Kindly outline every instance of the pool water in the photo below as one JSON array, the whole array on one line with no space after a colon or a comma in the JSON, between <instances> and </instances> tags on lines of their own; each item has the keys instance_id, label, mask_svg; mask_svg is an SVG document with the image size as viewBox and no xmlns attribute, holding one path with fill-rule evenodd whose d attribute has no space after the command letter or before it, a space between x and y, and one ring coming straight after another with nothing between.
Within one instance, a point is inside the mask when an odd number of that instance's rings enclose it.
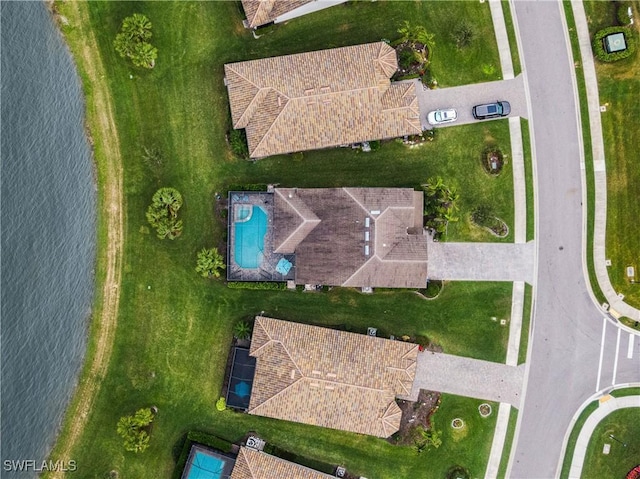
<instances>
[{"instance_id":1,"label":"pool water","mask_svg":"<svg viewBox=\"0 0 640 479\"><path fill-rule=\"evenodd\" d=\"M267 230L268 215L260 206L250 206L251 210L246 213L247 217L250 213L250 219L246 221L236 221L234 225L235 231L235 261L241 268L250 269L255 269L259 267L263 260L264 240Z\"/></svg>"},{"instance_id":2,"label":"pool water","mask_svg":"<svg viewBox=\"0 0 640 479\"><path fill-rule=\"evenodd\" d=\"M248 218L252 211L252 206L250 205L238 205L237 210L236 217L236 221L240 221L244 220Z\"/></svg>"},{"instance_id":3,"label":"pool water","mask_svg":"<svg viewBox=\"0 0 640 479\"><path fill-rule=\"evenodd\" d=\"M201 451L197 451L194 456L187 478L188 479L221 479L226 461L221 458L212 456Z\"/></svg>"}]
</instances>

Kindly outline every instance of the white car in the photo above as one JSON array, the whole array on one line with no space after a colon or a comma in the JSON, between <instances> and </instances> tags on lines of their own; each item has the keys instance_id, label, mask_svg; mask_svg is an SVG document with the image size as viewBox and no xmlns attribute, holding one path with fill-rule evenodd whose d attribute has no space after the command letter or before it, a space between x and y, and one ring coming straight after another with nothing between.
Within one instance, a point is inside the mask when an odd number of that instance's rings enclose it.
<instances>
[{"instance_id":1,"label":"white car","mask_svg":"<svg viewBox=\"0 0 640 479\"><path fill-rule=\"evenodd\" d=\"M430 124L435 125L452 122L457 120L457 111L451 108L449 109L441 109L433 111L428 113L427 119Z\"/></svg>"}]
</instances>

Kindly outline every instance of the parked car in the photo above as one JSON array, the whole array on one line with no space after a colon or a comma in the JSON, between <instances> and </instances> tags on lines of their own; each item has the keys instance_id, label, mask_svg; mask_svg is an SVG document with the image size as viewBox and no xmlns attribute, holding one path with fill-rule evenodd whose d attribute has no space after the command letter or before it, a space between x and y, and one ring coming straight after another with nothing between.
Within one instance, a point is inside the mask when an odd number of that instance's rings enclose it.
<instances>
[{"instance_id":1,"label":"parked car","mask_svg":"<svg viewBox=\"0 0 640 479\"><path fill-rule=\"evenodd\" d=\"M427 116L427 119L430 124L435 125L452 122L457 120L457 110L450 108L448 109L441 109L429 112Z\"/></svg>"},{"instance_id":2,"label":"parked car","mask_svg":"<svg viewBox=\"0 0 640 479\"><path fill-rule=\"evenodd\" d=\"M474 106L472 110L473 117L476 119L486 119L507 116L511 112L511 108L509 102L505 101L496 101L495 103L491 103Z\"/></svg>"}]
</instances>

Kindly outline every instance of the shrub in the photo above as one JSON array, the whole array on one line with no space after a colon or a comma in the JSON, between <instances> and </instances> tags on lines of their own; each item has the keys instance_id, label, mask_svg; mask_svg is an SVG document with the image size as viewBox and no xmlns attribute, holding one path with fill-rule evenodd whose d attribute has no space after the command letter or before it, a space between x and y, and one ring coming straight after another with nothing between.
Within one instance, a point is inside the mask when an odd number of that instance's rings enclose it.
<instances>
[{"instance_id":1,"label":"shrub","mask_svg":"<svg viewBox=\"0 0 640 479\"><path fill-rule=\"evenodd\" d=\"M251 335L251 327L249 323L245 321L239 321L234 327L234 336L240 340L244 340L248 339Z\"/></svg>"},{"instance_id":2,"label":"shrub","mask_svg":"<svg viewBox=\"0 0 640 479\"><path fill-rule=\"evenodd\" d=\"M166 237L170 239L174 239L181 234L183 226L182 221L177 219L178 210L182 207L183 201L181 194L175 188L165 187L156 191L152 198L152 202L147 211L146 216L148 221L156 230L158 237L162 239Z\"/></svg>"},{"instance_id":3,"label":"shrub","mask_svg":"<svg viewBox=\"0 0 640 479\"><path fill-rule=\"evenodd\" d=\"M625 26L629 26L631 23L631 19L629 16L629 9L631 8L631 4L628 2L621 2L617 9L617 18L620 25Z\"/></svg>"},{"instance_id":4,"label":"shrub","mask_svg":"<svg viewBox=\"0 0 640 479\"><path fill-rule=\"evenodd\" d=\"M462 49L468 47L472 43L475 33L473 26L468 22L463 20L454 27L452 31L452 36L455 42L458 49Z\"/></svg>"},{"instance_id":5,"label":"shrub","mask_svg":"<svg viewBox=\"0 0 640 479\"><path fill-rule=\"evenodd\" d=\"M261 184L255 183L257 184L235 184L228 187L227 191L267 191L268 185L266 184Z\"/></svg>"},{"instance_id":6,"label":"shrub","mask_svg":"<svg viewBox=\"0 0 640 479\"><path fill-rule=\"evenodd\" d=\"M447 473L446 478L449 479L468 479L470 478L470 474L468 470L461 466L453 466Z\"/></svg>"},{"instance_id":7,"label":"shrub","mask_svg":"<svg viewBox=\"0 0 640 479\"><path fill-rule=\"evenodd\" d=\"M221 273L219 272L226 268L222 255L218 252L217 248L212 248L208 249L204 248L197 254L197 262L195 270L202 276L206 278L214 277L219 278Z\"/></svg>"},{"instance_id":8,"label":"shrub","mask_svg":"<svg viewBox=\"0 0 640 479\"><path fill-rule=\"evenodd\" d=\"M150 408L145 408L138 410L133 416L124 416L119 419L116 430L118 434L123 438L125 450L138 453L142 452L148 448L150 438L147 429L154 419L154 415Z\"/></svg>"},{"instance_id":9,"label":"shrub","mask_svg":"<svg viewBox=\"0 0 640 479\"><path fill-rule=\"evenodd\" d=\"M378 140L374 140L369 142L370 146L372 151L375 151L381 148L381 142Z\"/></svg>"},{"instance_id":10,"label":"shrub","mask_svg":"<svg viewBox=\"0 0 640 479\"><path fill-rule=\"evenodd\" d=\"M230 452L232 445L232 443L226 440L213 435L197 431L192 431L187 434L187 438L189 441L208 446L223 452Z\"/></svg>"},{"instance_id":11,"label":"shrub","mask_svg":"<svg viewBox=\"0 0 640 479\"><path fill-rule=\"evenodd\" d=\"M229 288L236 289L267 290L283 290L287 289L286 283L274 282L228 282L227 285Z\"/></svg>"},{"instance_id":12,"label":"shrub","mask_svg":"<svg viewBox=\"0 0 640 479\"><path fill-rule=\"evenodd\" d=\"M229 134L229 144L233 154L242 159L249 159L249 153L247 141L246 137L246 133L244 130L240 130L232 129Z\"/></svg>"},{"instance_id":13,"label":"shrub","mask_svg":"<svg viewBox=\"0 0 640 479\"><path fill-rule=\"evenodd\" d=\"M631 56L636 50L635 39L628 28L614 26L605 28L596 32L594 39L592 44L595 56L597 59L603 62L614 62ZM604 43L604 39L608 34L623 33L627 45L627 49L619 52L609 53L605 50Z\"/></svg>"},{"instance_id":14,"label":"shrub","mask_svg":"<svg viewBox=\"0 0 640 479\"><path fill-rule=\"evenodd\" d=\"M147 42L152 36L152 24L146 16L135 12L132 16L127 17L123 20L120 32L117 34L113 43L115 49L122 58L129 58L135 66L147 68L154 68L157 55L157 50L154 46Z\"/></svg>"},{"instance_id":15,"label":"shrub","mask_svg":"<svg viewBox=\"0 0 640 479\"><path fill-rule=\"evenodd\" d=\"M224 397L220 397L216 402L216 408L218 411L222 411L226 410L226 401Z\"/></svg>"}]
</instances>

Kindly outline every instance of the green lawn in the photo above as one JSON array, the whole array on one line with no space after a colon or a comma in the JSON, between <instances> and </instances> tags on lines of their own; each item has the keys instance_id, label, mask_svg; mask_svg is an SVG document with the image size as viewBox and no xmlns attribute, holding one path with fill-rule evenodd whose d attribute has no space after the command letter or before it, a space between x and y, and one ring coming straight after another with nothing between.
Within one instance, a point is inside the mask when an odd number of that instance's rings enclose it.
<instances>
[{"instance_id":1,"label":"green lawn","mask_svg":"<svg viewBox=\"0 0 640 479\"><path fill-rule=\"evenodd\" d=\"M233 184L271 182L286 186L416 186L437 174L461 191L459 222L449 226L449 240L494 240L493 236L469 224L469 213L478 203L492 201L497 214L513 228L512 175L509 164L497 179L484 174L479 157L486 144L494 143L509 151L509 134L506 120L439 130L436 141L411 149L392 141L369 155L342 148L305 153L303 157L281 156L254 162L234 160L224 139L229 126L228 100L221 76L226 62L392 38L402 19L422 23L437 35L433 69L441 86L498 79L498 73L486 74L485 64L499 66L488 3L361 2L335 7L269 30L257 41L241 26L240 2L91 2L87 4L109 80L124 161L124 186L126 201L126 237L119 321L110 365L80 441L72 456L79 464L75 476L101 478L114 469L124 478L169 477L185 431L199 429L236 441L251 429L284 449L327 462L340 463L367 477L440 477L456 462L470 469L474 476L483 476L497 412L485 421L477 413L478 400L445 396L435 419L445 440L441 448L418 456L412 448L398 448L383 440L229 412L218 413L213 406L220 394L233 323L261 312L275 317L363 331L371 325L388 334L427 334L449 353L504 362L508 330L489 318L509 316L512 285L505 283L447 283L439 299L429 302L408 291L379 291L369 296L344 288L316 294L227 289L222 282L203 280L194 271L196 253L204 246L224 246L225 221L216 214L214 197ZM151 72L132 68L115 54L111 43L124 17L137 11L147 14L154 26L153 43L160 49L157 65ZM150 233L144 214L153 193L160 186L174 186L184 194L184 233L176 241L160 240ZM119 417L151 404L160 408L148 452L138 455L125 452L114 428ZM447 29L462 17L476 25L475 44L460 52L454 47ZM149 169L141 159L144 146L161 149L165 160L162 169ZM465 436L452 434L448 425L457 415L469 421ZM74 22L64 29L73 47ZM58 10L68 14L62 2Z\"/></svg>"},{"instance_id":2,"label":"green lawn","mask_svg":"<svg viewBox=\"0 0 640 479\"><path fill-rule=\"evenodd\" d=\"M633 284L626 278L626 266L634 266L636 273L635 280L640 282L640 236L631 232L640 219L640 203L637 198L640 187L640 151L637 146L640 130L638 119L640 115L640 102L637 95L640 90L640 55L637 51L631 58L609 64L596 62L599 86L600 104L607 105L607 111L601 115L606 158L607 178L607 222L606 255L613 263L608 269L612 284L616 292L624 294L626 302L636 307L640 307L640 283ZM617 24L616 15L616 2L584 2L591 34L604 27ZM640 2L634 1L635 18L640 18ZM638 33L636 29L635 35L638 42Z\"/></svg>"},{"instance_id":3,"label":"green lawn","mask_svg":"<svg viewBox=\"0 0 640 479\"><path fill-rule=\"evenodd\" d=\"M614 411L607 416L597 425L589 442L582 473L581 479L624 478L629 471L640 463L640 430L637 426L640 422L640 408L626 408ZM610 451L608 455L603 454L604 444L610 444ZM611 435L626 445L621 444L610 437Z\"/></svg>"},{"instance_id":4,"label":"green lawn","mask_svg":"<svg viewBox=\"0 0 640 479\"><path fill-rule=\"evenodd\" d=\"M517 41L511 11L509 0L501 0L502 9L509 41L511 57L514 71L514 76L518 76L521 72L521 66Z\"/></svg>"},{"instance_id":5,"label":"green lawn","mask_svg":"<svg viewBox=\"0 0 640 479\"><path fill-rule=\"evenodd\" d=\"M518 410L512 406L510 412L507 431L499 469L498 472L497 477L501 479L505 478L506 476L510 453L513 446L513 441L515 433L515 429L517 422L518 414Z\"/></svg>"}]
</instances>

